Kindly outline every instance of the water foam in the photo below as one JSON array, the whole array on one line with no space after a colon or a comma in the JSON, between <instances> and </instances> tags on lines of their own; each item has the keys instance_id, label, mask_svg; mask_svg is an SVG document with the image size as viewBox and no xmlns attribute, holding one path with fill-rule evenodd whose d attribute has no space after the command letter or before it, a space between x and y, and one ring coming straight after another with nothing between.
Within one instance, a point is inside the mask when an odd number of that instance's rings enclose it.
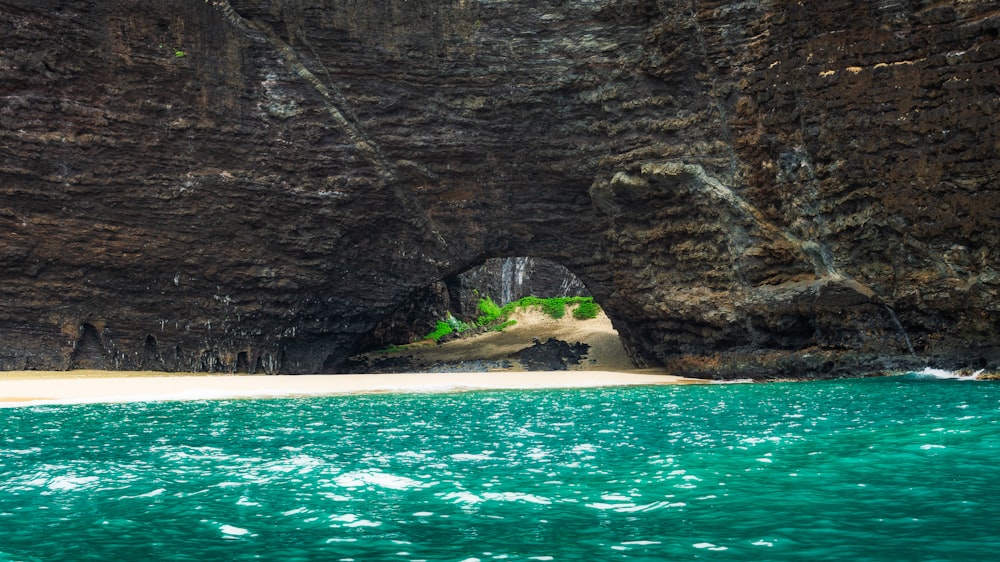
<instances>
[{"instance_id":1,"label":"water foam","mask_svg":"<svg viewBox=\"0 0 1000 562\"><path fill-rule=\"evenodd\" d=\"M910 373L912 375L922 378L944 379L951 380L978 380L978 377L985 371L982 369L972 372L966 371L951 371L927 366L923 370Z\"/></svg>"},{"instance_id":2,"label":"water foam","mask_svg":"<svg viewBox=\"0 0 1000 562\"><path fill-rule=\"evenodd\" d=\"M333 482L340 487L348 488L371 487L378 487L393 490L404 490L419 489L434 486L436 482L424 482L403 476L399 476L375 470L369 471L354 471L338 475Z\"/></svg>"}]
</instances>

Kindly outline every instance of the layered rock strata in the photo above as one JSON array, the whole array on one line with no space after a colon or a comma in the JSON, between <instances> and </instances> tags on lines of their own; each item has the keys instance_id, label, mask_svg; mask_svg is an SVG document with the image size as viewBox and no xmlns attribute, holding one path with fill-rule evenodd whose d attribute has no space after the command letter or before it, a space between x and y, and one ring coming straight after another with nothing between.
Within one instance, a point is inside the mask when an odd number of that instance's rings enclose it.
<instances>
[{"instance_id":1,"label":"layered rock strata","mask_svg":"<svg viewBox=\"0 0 1000 562\"><path fill-rule=\"evenodd\" d=\"M1000 163L996 114L1000 101L1000 15L995 2L904 0L849 2L602 0L519 2L480 0L390 0L326 3L304 0L52 1L0 3L0 369L108 368L302 373L336 371L374 328L420 291L493 257L528 256L551 259L573 271L606 310L637 362L703 376L839 374L920 365L998 367Z\"/></svg>"}]
</instances>

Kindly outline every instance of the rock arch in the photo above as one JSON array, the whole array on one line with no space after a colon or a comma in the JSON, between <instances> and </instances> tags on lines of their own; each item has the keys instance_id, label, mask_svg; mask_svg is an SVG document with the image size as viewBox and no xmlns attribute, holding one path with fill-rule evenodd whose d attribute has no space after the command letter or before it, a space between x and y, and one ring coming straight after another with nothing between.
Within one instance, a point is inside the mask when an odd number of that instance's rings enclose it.
<instances>
[{"instance_id":1,"label":"rock arch","mask_svg":"<svg viewBox=\"0 0 1000 562\"><path fill-rule=\"evenodd\" d=\"M463 322L474 323L479 313L479 299L488 297L500 306L529 295L538 297L589 296L586 286L569 270L554 261L524 256L485 259L482 263L411 293L410 297L387 317L381 320L363 340L359 347L363 351L414 341L432 331L437 321L451 314ZM330 363L323 368L332 369L334 364Z\"/></svg>"}]
</instances>

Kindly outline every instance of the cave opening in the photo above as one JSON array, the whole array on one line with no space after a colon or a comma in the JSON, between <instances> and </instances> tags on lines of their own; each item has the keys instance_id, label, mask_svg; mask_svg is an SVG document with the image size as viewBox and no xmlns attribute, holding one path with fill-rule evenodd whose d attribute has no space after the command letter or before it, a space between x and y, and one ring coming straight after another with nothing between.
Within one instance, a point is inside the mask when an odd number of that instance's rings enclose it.
<instances>
[{"instance_id":1,"label":"cave opening","mask_svg":"<svg viewBox=\"0 0 1000 562\"><path fill-rule=\"evenodd\" d=\"M582 281L567 268L556 262L547 259L521 256L490 259L457 275L443 280L454 311L465 318L475 319L480 312L478 308L480 299L488 298L501 307L530 296L542 298L577 297L591 297L590 293Z\"/></svg>"},{"instance_id":2,"label":"cave opening","mask_svg":"<svg viewBox=\"0 0 1000 562\"><path fill-rule=\"evenodd\" d=\"M157 338L151 334L147 334L145 339L143 348L142 365L143 369L159 370L163 369L163 361L159 352Z\"/></svg>"},{"instance_id":3,"label":"cave opening","mask_svg":"<svg viewBox=\"0 0 1000 562\"><path fill-rule=\"evenodd\" d=\"M96 326L90 323L84 322L79 326L79 335L74 344L74 348L70 361L71 369L104 369L109 368L110 364L101 333Z\"/></svg>"},{"instance_id":4,"label":"cave opening","mask_svg":"<svg viewBox=\"0 0 1000 562\"><path fill-rule=\"evenodd\" d=\"M488 370L510 368L531 370L576 368L633 369L635 365L625 350L619 335L582 280L562 264L546 259L527 256L489 258L463 271L416 290L395 310L377 324L360 346L361 350L346 367L346 372L415 370L426 371L457 369Z\"/></svg>"},{"instance_id":5,"label":"cave opening","mask_svg":"<svg viewBox=\"0 0 1000 562\"><path fill-rule=\"evenodd\" d=\"M237 355L235 370L235 372L240 373L250 373L250 364L247 351L240 351Z\"/></svg>"}]
</instances>

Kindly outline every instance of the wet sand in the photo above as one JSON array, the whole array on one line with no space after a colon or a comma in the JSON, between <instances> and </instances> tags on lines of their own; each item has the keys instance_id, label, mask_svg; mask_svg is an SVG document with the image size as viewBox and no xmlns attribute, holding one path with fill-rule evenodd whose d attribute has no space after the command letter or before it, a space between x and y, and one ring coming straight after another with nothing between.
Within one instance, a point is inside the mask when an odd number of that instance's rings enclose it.
<instances>
[{"instance_id":1,"label":"wet sand","mask_svg":"<svg viewBox=\"0 0 1000 562\"><path fill-rule=\"evenodd\" d=\"M0 374L0 405L149 401L313 396L379 393L449 392L495 389L585 388L589 387L702 383L706 381L653 373L596 371L437 373L420 373L361 375L213 375L162 373L138 373L131 376L127 373L94 371L30 372L8 372Z\"/></svg>"}]
</instances>

